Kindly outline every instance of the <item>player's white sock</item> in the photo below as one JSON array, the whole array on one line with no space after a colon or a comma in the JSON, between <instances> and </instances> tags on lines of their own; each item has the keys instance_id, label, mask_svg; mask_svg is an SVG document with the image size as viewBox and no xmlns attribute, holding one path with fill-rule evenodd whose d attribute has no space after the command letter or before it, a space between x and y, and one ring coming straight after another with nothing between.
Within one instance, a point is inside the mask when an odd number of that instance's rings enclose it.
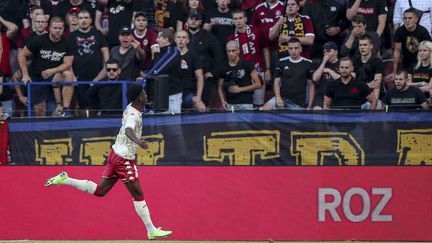
<instances>
[{"instance_id":1,"label":"player's white sock","mask_svg":"<svg viewBox=\"0 0 432 243\"><path fill-rule=\"evenodd\" d=\"M81 191L91 194L94 194L95 190L96 192L97 184L91 181L87 180L79 180L71 178L67 178L65 181L65 184L68 185L72 186L76 188Z\"/></svg>"},{"instance_id":2,"label":"player's white sock","mask_svg":"<svg viewBox=\"0 0 432 243\"><path fill-rule=\"evenodd\" d=\"M152 232L152 231L156 230L156 227L154 226L150 217L150 214L146 203L145 200L137 201L133 201L135 209L137 213L141 218L143 221L148 232Z\"/></svg>"}]
</instances>

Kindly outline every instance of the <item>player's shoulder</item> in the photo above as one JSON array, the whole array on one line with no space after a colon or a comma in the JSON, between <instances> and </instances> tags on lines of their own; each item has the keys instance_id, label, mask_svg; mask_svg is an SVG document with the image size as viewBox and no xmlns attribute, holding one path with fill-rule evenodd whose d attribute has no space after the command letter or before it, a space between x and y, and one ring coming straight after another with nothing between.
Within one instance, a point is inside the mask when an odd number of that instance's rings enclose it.
<instances>
[{"instance_id":1,"label":"player's shoulder","mask_svg":"<svg viewBox=\"0 0 432 243\"><path fill-rule=\"evenodd\" d=\"M123 117L131 117L131 118L135 117L139 117L141 114L141 112L136 109L129 104L124 111L123 115L125 116Z\"/></svg>"}]
</instances>

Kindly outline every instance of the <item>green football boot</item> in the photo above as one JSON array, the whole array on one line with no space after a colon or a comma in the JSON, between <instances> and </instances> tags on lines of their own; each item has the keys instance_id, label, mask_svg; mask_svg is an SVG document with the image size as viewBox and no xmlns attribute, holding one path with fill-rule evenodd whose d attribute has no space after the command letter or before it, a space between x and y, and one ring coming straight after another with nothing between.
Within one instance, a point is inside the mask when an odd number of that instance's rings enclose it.
<instances>
[{"instance_id":1,"label":"green football boot","mask_svg":"<svg viewBox=\"0 0 432 243\"><path fill-rule=\"evenodd\" d=\"M148 233L148 239L151 240L163 238L166 238L172 235L172 231L165 231L160 228L160 227L155 230L151 232Z\"/></svg>"},{"instance_id":2,"label":"green football boot","mask_svg":"<svg viewBox=\"0 0 432 243\"><path fill-rule=\"evenodd\" d=\"M60 185L64 184L67 178L68 178L68 174L65 172L61 172L61 173L55 176L50 178L45 182L45 186L48 187L54 185Z\"/></svg>"}]
</instances>

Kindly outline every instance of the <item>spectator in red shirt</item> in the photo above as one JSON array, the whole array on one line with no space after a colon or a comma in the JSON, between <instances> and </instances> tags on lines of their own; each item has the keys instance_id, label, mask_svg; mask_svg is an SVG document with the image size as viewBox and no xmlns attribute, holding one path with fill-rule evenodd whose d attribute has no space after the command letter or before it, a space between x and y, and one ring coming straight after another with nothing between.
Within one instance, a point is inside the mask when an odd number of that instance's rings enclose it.
<instances>
[{"instance_id":1,"label":"spectator in red shirt","mask_svg":"<svg viewBox=\"0 0 432 243\"><path fill-rule=\"evenodd\" d=\"M235 10L232 14L234 22L235 28L234 34L232 34L228 37L228 41L234 40L238 44L240 48L240 56L242 59L253 63L254 66L262 83L261 88L256 90L254 96L254 105L259 106L264 105L265 85L263 81L267 81L271 79L270 64L270 54L269 50L268 45L265 41L264 35L259 28L252 26L246 24L247 20L246 13L241 10ZM267 66L264 65L264 59Z\"/></svg>"},{"instance_id":2,"label":"spectator in red shirt","mask_svg":"<svg viewBox=\"0 0 432 243\"><path fill-rule=\"evenodd\" d=\"M300 7L298 0L288 0L286 10L286 18L280 18L276 23L270 30L269 35L270 40L279 39L279 59L289 56L288 49L288 41L293 37L298 38L303 47L302 57L310 58L310 52L308 47L314 43L315 36L313 27L311 19L308 16L302 15L298 12Z\"/></svg>"}]
</instances>

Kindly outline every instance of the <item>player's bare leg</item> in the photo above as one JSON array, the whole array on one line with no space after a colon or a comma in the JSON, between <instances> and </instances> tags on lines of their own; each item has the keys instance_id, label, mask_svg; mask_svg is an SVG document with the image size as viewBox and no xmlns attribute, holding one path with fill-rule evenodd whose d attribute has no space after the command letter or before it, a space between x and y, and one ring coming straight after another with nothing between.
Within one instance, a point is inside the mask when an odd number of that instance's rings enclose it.
<instances>
[{"instance_id":1,"label":"player's bare leg","mask_svg":"<svg viewBox=\"0 0 432 243\"><path fill-rule=\"evenodd\" d=\"M101 197L107 194L112 188L116 184L117 180L116 178L103 178L98 185L92 181L88 180L81 180L70 178L66 172L59 173L59 175L52 177L46 181L45 186L47 187L55 185L67 185L72 186L81 191L97 196Z\"/></svg>"},{"instance_id":2,"label":"player's bare leg","mask_svg":"<svg viewBox=\"0 0 432 243\"><path fill-rule=\"evenodd\" d=\"M172 231L165 231L160 228L156 228L153 224L150 215L149 210L143 196L143 193L139 182L138 180L134 182L129 182L125 183L126 186L133 198L134 202L134 206L137 213L143 221L146 227L148 233L148 237L150 240L169 237L172 233Z\"/></svg>"}]
</instances>

